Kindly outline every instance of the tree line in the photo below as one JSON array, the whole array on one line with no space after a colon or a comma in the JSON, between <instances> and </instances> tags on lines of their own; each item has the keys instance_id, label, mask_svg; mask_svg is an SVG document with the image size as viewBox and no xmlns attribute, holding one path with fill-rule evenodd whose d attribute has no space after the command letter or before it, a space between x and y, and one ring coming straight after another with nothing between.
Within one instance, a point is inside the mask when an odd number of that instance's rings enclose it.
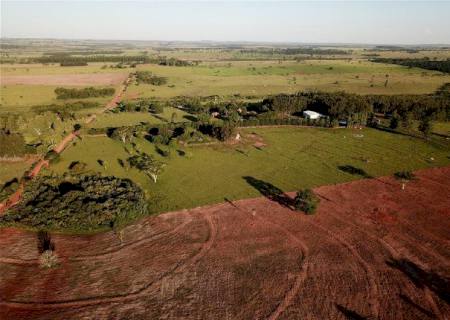
<instances>
[{"instance_id":1,"label":"tree line","mask_svg":"<svg viewBox=\"0 0 450 320\"><path fill-rule=\"evenodd\" d=\"M98 55L76 56L61 54L56 54L52 55L46 55L37 57L21 59L19 63L41 63L43 64L58 63L65 66L84 65L95 62L107 62L130 63L149 63L168 66L188 66L198 64L198 62L194 62L161 56L155 56L151 57L146 55Z\"/></svg>"},{"instance_id":2,"label":"tree line","mask_svg":"<svg viewBox=\"0 0 450 320\"><path fill-rule=\"evenodd\" d=\"M149 84L157 86L159 86L163 85L167 83L167 78L165 77L154 75L152 72L148 71L136 71L135 73L135 77L138 84L141 83Z\"/></svg>"},{"instance_id":3,"label":"tree line","mask_svg":"<svg viewBox=\"0 0 450 320\"><path fill-rule=\"evenodd\" d=\"M427 58L419 59L406 59L384 58L377 58L370 60L373 62L382 63L386 63L400 65L410 67L410 68L415 67L429 70L433 70L442 72L446 73L450 73L450 59L444 60L431 60Z\"/></svg>"},{"instance_id":4,"label":"tree line","mask_svg":"<svg viewBox=\"0 0 450 320\"><path fill-rule=\"evenodd\" d=\"M82 99L95 97L99 97L112 96L115 92L115 88L100 88L88 87L80 89L72 88L57 87L54 91L58 99L62 100L71 99Z\"/></svg>"}]
</instances>

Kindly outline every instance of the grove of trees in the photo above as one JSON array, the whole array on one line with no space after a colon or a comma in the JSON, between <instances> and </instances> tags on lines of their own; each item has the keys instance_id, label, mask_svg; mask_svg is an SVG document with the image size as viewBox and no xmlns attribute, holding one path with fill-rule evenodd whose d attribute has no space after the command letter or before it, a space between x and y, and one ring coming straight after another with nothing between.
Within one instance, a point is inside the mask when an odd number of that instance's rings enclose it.
<instances>
[{"instance_id":1,"label":"grove of trees","mask_svg":"<svg viewBox=\"0 0 450 320\"><path fill-rule=\"evenodd\" d=\"M12 208L4 215L0 216L0 225L19 225L46 230L53 229L61 230L65 229L72 230L94 230L112 227L122 222L128 221L146 213L147 205L143 192L135 183L128 179L122 179L115 177L105 177L97 175L66 175L64 176L39 176L25 184L21 202Z\"/></svg>"},{"instance_id":2,"label":"grove of trees","mask_svg":"<svg viewBox=\"0 0 450 320\"><path fill-rule=\"evenodd\" d=\"M100 88L88 87L79 89L75 88L69 88L57 87L54 91L58 99L63 99L61 100L70 99L81 99L97 97L112 96L115 92L115 88Z\"/></svg>"}]
</instances>

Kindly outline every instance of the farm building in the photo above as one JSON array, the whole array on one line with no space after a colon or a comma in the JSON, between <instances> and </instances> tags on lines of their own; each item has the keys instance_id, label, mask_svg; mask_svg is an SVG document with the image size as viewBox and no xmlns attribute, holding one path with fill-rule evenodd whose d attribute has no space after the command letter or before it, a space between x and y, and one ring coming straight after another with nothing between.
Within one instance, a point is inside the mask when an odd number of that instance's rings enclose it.
<instances>
[{"instance_id":1,"label":"farm building","mask_svg":"<svg viewBox=\"0 0 450 320\"><path fill-rule=\"evenodd\" d=\"M303 110L303 116L308 119L318 119L322 117L323 117L323 115L317 112L309 110L305 110L304 112Z\"/></svg>"}]
</instances>

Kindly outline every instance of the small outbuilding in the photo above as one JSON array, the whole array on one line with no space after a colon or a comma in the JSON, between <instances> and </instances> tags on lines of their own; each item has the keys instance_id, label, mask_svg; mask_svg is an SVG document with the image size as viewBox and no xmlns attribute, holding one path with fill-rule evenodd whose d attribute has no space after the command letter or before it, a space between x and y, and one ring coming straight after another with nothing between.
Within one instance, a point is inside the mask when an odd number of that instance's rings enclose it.
<instances>
[{"instance_id":1,"label":"small outbuilding","mask_svg":"<svg viewBox=\"0 0 450 320\"><path fill-rule=\"evenodd\" d=\"M318 119L322 117L323 117L323 115L317 112L309 110L304 110L303 113L304 118L309 119Z\"/></svg>"}]
</instances>

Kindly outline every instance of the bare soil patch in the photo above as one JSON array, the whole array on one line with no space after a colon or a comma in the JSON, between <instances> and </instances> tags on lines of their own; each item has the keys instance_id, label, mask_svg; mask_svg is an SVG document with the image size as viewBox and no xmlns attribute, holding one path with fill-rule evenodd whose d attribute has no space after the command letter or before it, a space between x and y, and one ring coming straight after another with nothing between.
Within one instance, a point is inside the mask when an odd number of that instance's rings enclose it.
<instances>
[{"instance_id":1,"label":"bare soil patch","mask_svg":"<svg viewBox=\"0 0 450 320\"><path fill-rule=\"evenodd\" d=\"M424 170L416 173L418 179L408 183L404 191L399 182L390 177L371 179L314 189L321 201L317 214L307 216L265 198L250 199L149 217L120 231L88 236L51 235L60 266L52 269L40 269L36 234L11 228L0 231L0 318L5 319L344 319L448 319L450 312L449 296L450 266L450 167Z\"/></svg>"},{"instance_id":2,"label":"bare soil patch","mask_svg":"<svg viewBox=\"0 0 450 320\"><path fill-rule=\"evenodd\" d=\"M73 74L51 75L38 75L4 76L1 77L1 85L47 85L70 86L81 86L112 85L116 85L122 83L127 78L128 74L126 73L100 73L96 74Z\"/></svg>"}]
</instances>

